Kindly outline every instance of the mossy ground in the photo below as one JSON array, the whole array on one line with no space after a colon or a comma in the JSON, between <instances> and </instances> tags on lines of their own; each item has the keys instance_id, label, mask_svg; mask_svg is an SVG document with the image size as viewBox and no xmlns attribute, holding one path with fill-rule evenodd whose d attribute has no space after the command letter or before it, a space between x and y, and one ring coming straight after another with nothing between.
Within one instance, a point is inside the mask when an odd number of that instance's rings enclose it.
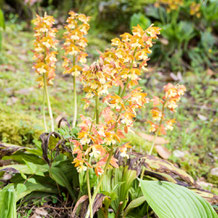
<instances>
[{"instance_id":1,"label":"mossy ground","mask_svg":"<svg viewBox=\"0 0 218 218\"><path fill-rule=\"evenodd\" d=\"M176 162L189 173L196 178L203 177L207 178L209 170L215 166L216 159L215 154L217 150L215 148L216 143L217 117L217 106L216 93L217 81L215 77L215 73L210 70L198 73L186 72L179 76L166 73L156 67L149 69L148 73L140 82L148 94L149 97L162 95L162 87L168 82L181 82L185 84L187 88L187 92L180 102L178 112L174 115L177 121L175 129L164 137L170 141L165 146L172 152L171 159ZM35 79L35 74L32 69L32 54L33 34L22 30L18 25L12 24L8 24L4 34L3 47L0 59L1 63L0 70L0 140L5 142L23 145L34 144L34 139L37 139L40 133L43 132L42 111L42 90L38 88ZM54 86L49 88L50 97L54 115L57 124L57 119L63 116L71 120L73 113L73 97L72 93L73 85L71 76L62 76L61 62L57 63L57 76L54 82ZM90 59L95 59L97 55L97 49L102 50L108 43L104 40L100 39L93 33L90 38L90 43L88 49ZM139 113L135 127L135 131L147 132L147 126L146 121L149 120L149 111L147 107ZM132 143L139 147L143 141L143 149L149 149L150 143L132 133L127 137ZM86 113L83 108L82 99L84 95L82 89L80 89L79 96L79 114ZM175 150L186 152L183 159L174 157L173 152Z\"/></svg>"}]
</instances>

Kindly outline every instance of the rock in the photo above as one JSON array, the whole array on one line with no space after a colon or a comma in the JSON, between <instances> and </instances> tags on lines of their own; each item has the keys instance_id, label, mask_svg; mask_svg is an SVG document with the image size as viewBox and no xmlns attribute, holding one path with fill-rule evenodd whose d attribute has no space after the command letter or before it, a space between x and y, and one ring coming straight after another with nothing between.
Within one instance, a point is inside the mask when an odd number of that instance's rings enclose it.
<instances>
[{"instance_id":1,"label":"rock","mask_svg":"<svg viewBox=\"0 0 218 218\"><path fill-rule=\"evenodd\" d=\"M208 175L208 181L214 184L218 185L218 167L211 169L210 173Z\"/></svg>"},{"instance_id":2,"label":"rock","mask_svg":"<svg viewBox=\"0 0 218 218\"><path fill-rule=\"evenodd\" d=\"M197 185L198 185L202 188L212 188L213 186L213 184L209 183L204 180L200 178L201 179L199 179L196 181Z\"/></svg>"},{"instance_id":3,"label":"rock","mask_svg":"<svg viewBox=\"0 0 218 218\"><path fill-rule=\"evenodd\" d=\"M207 119L208 118L200 114L198 114L199 119L203 121L206 121Z\"/></svg>"},{"instance_id":4,"label":"rock","mask_svg":"<svg viewBox=\"0 0 218 218\"><path fill-rule=\"evenodd\" d=\"M218 178L218 167L211 169L210 174L213 176L217 176Z\"/></svg>"},{"instance_id":5,"label":"rock","mask_svg":"<svg viewBox=\"0 0 218 218\"><path fill-rule=\"evenodd\" d=\"M177 157L178 158L183 158L185 156L185 152L179 150L175 150L174 152L173 150L173 156Z\"/></svg>"}]
</instances>

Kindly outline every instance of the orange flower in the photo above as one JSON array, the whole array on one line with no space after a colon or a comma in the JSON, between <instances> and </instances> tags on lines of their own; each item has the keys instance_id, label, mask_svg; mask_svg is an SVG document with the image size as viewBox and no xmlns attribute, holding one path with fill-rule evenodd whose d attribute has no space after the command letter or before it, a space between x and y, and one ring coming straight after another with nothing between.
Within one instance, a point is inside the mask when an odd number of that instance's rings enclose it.
<instances>
[{"instance_id":1,"label":"orange flower","mask_svg":"<svg viewBox=\"0 0 218 218\"><path fill-rule=\"evenodd\" d=\"M34 34L35 38L34 45L34 57L35 63L33 67L38 75L37 81L39 81L39 85L43 87L43 77L44 73L46 75L46 79L48 84L52 84L52 80L54 79L55 75L55 68L56 68L55 64L57 60L56 58L57 52L55 51L57 42L55 38L57 30L56 29L52 27L54 23L54 18L45 14L44 18L37 15L37 16L35 20L33 20L33 24L35 25L34 29L35 33Z\"/></svg>"},{"instance_id":2,"label":"orange flower","mask_svg":"<svg viewBox=\"0 0 218 218\"><path fill-rule=\"evenodd\" d=\"M197 18L200 18L201 14L200 12L201 4L200 3L192 2L190 6L190 15L192 15L192 16L196 15Z\"/></svg>"},{"instance_id":3,"label":"orange flower","mask_svg":"<svg viewBox=\"0 0 218 218\"><path fill-rule=\"evenodd\" d=\"M155 7L159 7L160 4L166 5L167 7L167 11L169 12L173 10L176 10L185 3L184 2L183 0L156 0Z\"/></svg>"},{"instance_id":4,"label":"orange flower","mask_svg":"<svg viewBox=\"0 0 218 218\"><path fill-rule=\"evenodd\" d=\"M163 115L161 111L160 112L159 108L154 108L151 110L152 116L152 118L155 120L160 121L162 119Z\"/></svg>"},{"instance_id":5,"label":"orange flower","mask_svg":"<svg viewBox=\"0 0 218 218\"><path fill-rule=\"evenodd\" d=\"M165 129L168 130L173 130L173 124L176 122L175 119L171 119L167 121L166 120L166 124Z\"/></svg>"},{"instance_id":6,"label":"orange flower","mask_svg":"<svg viewBox=\"0 0 218 218\"><path fill-rule=\"evenodd\" d=\"M64 45L65 55L64 59L63 66L65 69L64 73L69 74L71 74L75 76L78 76L82 70L82 68L75 64L81 63L82 64L86 63L86 59L87 55L84 51L86 46L87 46L87 40L84 36L88 34L89 26L88 22L90 18L82 14L78 14L72 11L68 13L70 15L67 20L67 24L65 27L66 31L64 34L64 38L65 40Z\"/></svg>"}]
</instances>

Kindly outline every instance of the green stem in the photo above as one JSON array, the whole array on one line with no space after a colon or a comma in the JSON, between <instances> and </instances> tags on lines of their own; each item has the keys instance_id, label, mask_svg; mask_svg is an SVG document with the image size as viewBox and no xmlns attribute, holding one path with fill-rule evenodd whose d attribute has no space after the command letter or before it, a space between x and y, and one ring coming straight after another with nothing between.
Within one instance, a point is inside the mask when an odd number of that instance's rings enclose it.
<instances>
[{"instance_id":1,"label":"green stem","mask_svg":"<svg viewBox=\"0 0 218 218\"><path fill-rule=\"evenodd\" d=\"M76 84L76 77L74 74L73 79L73 85L74 93L73 91L74 105L74 110L73 125L73 129L76 125L77 117L77 99ZM76 62L76 58L74 55L73 57L73 65L74 67Z\"/></svg>"},{"instance_id":2,"label":"green stem","mask_svg":"<svg viewBox=\"0 0 218 218\"><path fill-rule=\"evenodd\" d=\"M122 92L120 96L123 97L125 94L127 86L129 82L129 77L128 77Z\"/></svg>"},{"instance_id":3,"label":"green stem","mask_svg":"<svg viewBox=\"0 0 218 218\"><path fill-rule=\"evenodd\" d=\"M48 92L47 83L46 75L44 72L43 76L44 88L45 95L47 102L48 109L51 122L51 130L53 133L54 129L54 122L53 117L52 110L51 106Z\"/></svg>"},{"instance_id":4,"label":"green stem","mask_svg":"<svg viewBox=\"0 0 218 218\"><path fill-rule=\"evenodd\" d=\"M118 95L120 95L122 90L121 86L119 86L118 93Z\"/></svg>"},{"instance_id":5,"label":"green stem","mask_svg":"<svg viewBox=\"0 0 218 218\"><path fill-rule=\"evenodd\" d=\"M45 87L44 85L43 92L43 119L45 131L46 133L48 131L47 126L46 120L45 109Z\"/></svg>"},{"instance_id":6,"label":"green stem","mask_svg":"<svg viewBox=\"0 0 218 218\"><path fill-rule=\"evenodd\" d=\"M89 170L87 169L86 173L87 183L88 193L89 199L89 203L90 217L93 217L92 204L91 205L92 200L91 195L91 191L89 177Z\"/></svg>"},{"instance_id":7,"label":"green stem","mask_svg":"<svg viewBox=\"0 0 218 218\"><path fill-rule=\"evenodd\" d=\"M99 124L99 99L98 94L96 94L96 98L95 101L96 99L95 105L96 103L95 108L95 112L96 124Z\"/></svg>"},{"instance_id":8,"label":"green stem","mask_svg":"<svg viewBox=\"0 0 218 218\"><path fill-rule=\"evenodd\" d=\"M91 201L89 207L93 207L93 205L95 198L98 193L103 180L104 176L105 175L110 163L110 161L113 155L113 148L111 148L106 164L104 168L104 171L100 178L95 190L91 199ZM93 216L91 216L90 213L90 210L88 210L86 216L86 218L88 218L89 216L90 215L90 218L93 218Z\"/></svg>"},{"instance_id":9,"label":"green stem","mask_svg":"<svg viewBox=\"0 0 218 218\"><path fill-rule=\"evenodd\" d=\"M74 112L73 125L73 129L76 125L77 117L77 99L76 84L76 77L74 74L73 78L73 82L74 94Z\"/></svg>"}]
</instances>

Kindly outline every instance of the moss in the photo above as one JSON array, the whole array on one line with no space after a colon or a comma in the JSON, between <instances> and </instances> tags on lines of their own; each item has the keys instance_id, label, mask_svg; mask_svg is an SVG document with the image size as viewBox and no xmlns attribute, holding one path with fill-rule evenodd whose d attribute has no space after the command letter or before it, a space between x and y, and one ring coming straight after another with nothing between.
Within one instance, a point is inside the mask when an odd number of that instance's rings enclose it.
<instances>
[{"instance_id":1,"label":"moss","mask_svg":"<svg viewBox=\"0 0 218 218\"><path fill-rule=\"evenodd\" d=\"M143 138L139 136L135 133L131 132L133 133L130 133L126 134L125 138L122 139L121 143L130 143L131 146L139 152L144 152L149 150L150 148L150 143L146 142Z\"/></svg>"},{"instance_id":2,"label":"moss","mask_svg":"<svg viewBox=\"0 0 218 218\"><path fill-rule=\"evenodd\" d=\"M33 141L38 139L40 135L43 131L43 129L40 122L34 117L27 114L20 113L12 111L13 110L6 111L1 108L0 111L0 141L7 143L15 144L24 146L29 144L33 144Z\"/></svg>"}]
</instances>

